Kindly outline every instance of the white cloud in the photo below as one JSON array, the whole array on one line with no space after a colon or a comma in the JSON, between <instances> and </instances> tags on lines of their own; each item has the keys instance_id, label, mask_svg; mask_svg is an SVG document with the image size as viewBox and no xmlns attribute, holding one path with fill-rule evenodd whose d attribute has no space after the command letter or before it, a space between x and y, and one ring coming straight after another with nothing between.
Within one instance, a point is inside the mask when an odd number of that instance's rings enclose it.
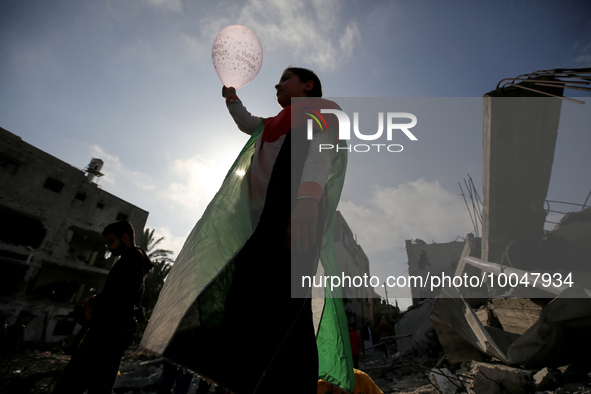
<instances>
[{"instance_id":1,"label":"white cloud","mask_svg":"<svg viewBox=\"0 0 591 394\"><path fill-rule=\"evenodd\" d=\"M161 248L173 250L175 255L179 253L187 236L221 185L225 175L232 162L233 157L221 155L214 160L196 156L170 161L162 175L153 175L133 170L123 164L119 157L108 153L99 145L86 145L86 149L92 157L100 158L105 164L102 172L106 175L98 180L103 189L150 212L147 226L155 229L157 237L164 236ZM175 223L174 229L169 228L167 223Z\"/></svg>"},{"instance_id":2,"label":"white cloud","mask_svg":"<svg viewBox=\"0 0 591 394\"><path fill-rule=\"evenodd\" d=\"M198 156L195 156L184 159L179 159L175 160L170 164L169 173L171 180L167 185L165 198L185 212L195 210L202 211L218 189L229 166L230 165L220 165L218 161L209 160Z\"/></svg>"},{"instance_id":3,"label":"white cloud","mask_svg":"<svg viewBox=\"0 0 591 394\"><path fill-rule=\"evenodd\" d=\"M393 188L374 186L366 200L358 202L348 201L341 201L339 208L353 232L357 234L359 243L368 254L375 254L387 252L399 252L404 246L404 240L409 239L421 238L427 242L452 242L459 236L465 236L472 228L465 205L459 194L455 194L446 190L437 182L429 182L423 179L419 179Z\"/></svg>"},{"instance_id":4,"label":"white cloud","mask_svg":"<svg viewBox=\"0 0 591 394\"><path fill-rule=\"evenodd\" d=\"M353 22L351 24L347 25L345 31L342 36L339 40L340 48L346 58L350 58L353 54L353 52L356 42L359 40L360 34L357 23Z\"/></svg>"},{"instance_id":5,"label":"white cloud","mask_svg":"<svg viewBox=\"0 0 591 394\"><path fill-rule=\"evenodd\" d=\"M344 20L341 11L344 5L337 0L314 1L310 0L291 2L280 0L248 0L240 10L229 9L222 15L205 19L200 22L200 36L212 39L226 26L237 23L247 26L255 32L261 41L264 52L279 51L290 54L290 57L300 59L321 71L333 70L351 58L357 45L361 42L361 33L355 20ZM188 44L192 51L196 48L209 50L211 42L204 43L199 39L183 36L183 40Z\"/></svg>"},{"instance_id":6,"label":"white cloud","mask_svg":"<svg viewBox=\"0 0 591 394\"><path fill-rule=\"evenodd\" d=\"M260 38L265 50L272 50L283 49L292 53L296 57L303 59L322 70L332 70L352 56L356 44L360 42L360 33L355 21L344 21L338 18L342 3L337 1L324 1L320 2L310 1L289 2L277 0L272 1L258 0L251 0L245 5L240 14L240 21L251 28Z\"/></svg>"},{"instance_id":7,"label":"white cloud","mask_svg":"<svg viewBox=\"0 0 591 394\"><path fill-rule=\"evenodd\" d=\"M149 175L137 171L133 171L123 165L119 157L109 154L100 145L90 145L88 149L92 157L99 158L105 163L105 170L103 172L108 175L100 178L99 184L107 186L113 190L113 194L121 196L124 192L128 194L130 190L143 192L155 190L155 186Z\"/></svg>"},{"instance_id":8,"label":"white cloud","mask_svg":"<svg viewBox=\"0 0 591 394\"><path fill-rule=\"evenodd\" d=\"M100 184L109 188L114 194L121 195L124 191L126 195L150 192L150 199L158 199L170 211L181 211L183 215L192 217L202 211L218 189L231 163L224 157L219 157L214 160L204 158L198 155L182 159L175 159L168 164L165 174L166 178L154 179L151 175L130 169L124 166L119 157L109 154L101 147L97 145L88 146L91 155L101 159L105 164L104 172L108 175L100 179Z\"/></svg>"},{"instance_id":9,"label":"white cloud","mask_svg":"<svg viewBox=\"0 0 591 394\"><path fill-rule=\"evenodd\" d=\"M168 226L154 226L155 233L155 237L158 238L163 237L164 239L158 244L158 248L173 251L173 253L170 257L174 259L178 254L182 248L186 239L186 235L180 236L175 236L171 230Z\"/></svg>"}]
</instances>

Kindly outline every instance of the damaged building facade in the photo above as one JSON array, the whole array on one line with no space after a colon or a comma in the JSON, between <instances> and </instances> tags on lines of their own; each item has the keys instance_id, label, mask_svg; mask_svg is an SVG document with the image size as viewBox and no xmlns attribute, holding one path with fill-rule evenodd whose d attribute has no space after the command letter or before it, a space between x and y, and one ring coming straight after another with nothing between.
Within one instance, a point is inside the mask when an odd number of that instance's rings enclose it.
<instances>
[{"instance_id":1,"label":"damaged building facade","mask_svg":"<svg viewBox=\"0 0 591 394\"><path fill-rule=\"evenodd\" d=\"M0 271L0 304L1 318L10 326L19 320L27 325L24 340L48 342L59 340L73 333L76 327L75 322L67 316L73 305L100 291L115 258L104 255L106 250L101 232L106 225L117 220L129 220L140 235L147 220L148 212L101 189L95 182L101 174L102 161L94 158L86 170L82 171L34 147L8 131L0 127Z\"/></svg>"},{"instance_id":2,"label":"damaged building facade","mask_svg":"<svg viewBox=\"0 0 591 394\"><path fill-rule=\"evenodd\" d=\"M369 260L340 211L337 210L334 233L334 242L335 256L339 270L345 277L362 277L365 275L370 276L370 267ZM379 317L383 312L380 296L375 291L373 287L359 286L346 286L342 289L345 309L349 323L353 323L358 329L368 322L373 326L375 321L379 321Z\"/></svg>"},{"instance_id":3,"label":"damaged building facade","mask_svg":"<svg viewBox=\"0 0 591 394\"><path fill-rule=\"evenodd\" d=\"M437 272L450 276L454 274L459 260L464 248L464 243L457 241L446 243L438 243L428 244L419 238L414 240L406 240L406 248L408 259L409 271L409 275L414 277L419 276L426 279L429 273ZM414 305L425 299L429 298L433 298L434 294L424 288L414 286L410 288Z\"/></svg>"},{"instance_id":4,"label":"damaged building facade","mask_svg":"<svg viewBox=\"0 0 591 394\"><path fill-rule=\"evenodd\" d=\"M591 235L591 207L584 204L573 204L581 207L578 211L566 213L552 231L545 230L546 218L549 212L547 197L552 169L563 100L578 101L563 97L564 88L574 79L582 79L590 73L588 68L581 70L549 70L519 77L484 95L483 104L483 167L482 206L473 214L475 227L481 227L482 236L468 233L464 242L452 242L444 244L427 244L421 240L405 241L410 275L443 274L459 276L463 274L480 275L484 272L485 282L496 275L513 273L518 275L530 272L564 273L564 279L576 276L579 284L584 287L589 284L589 269L581 261L591 256L591 244L587 241ZM500 286L487 286L493 293L478 291L466 287L461 289L463 297L476 298L481 295L502 295L508 291L517 291L518 286ZM540 298L551 298L566 288L563 286L536 286ZM433 293L419 295L419 289L413 289L413 299L417 301L438 295Z\"/></svg>"}]
</instances>

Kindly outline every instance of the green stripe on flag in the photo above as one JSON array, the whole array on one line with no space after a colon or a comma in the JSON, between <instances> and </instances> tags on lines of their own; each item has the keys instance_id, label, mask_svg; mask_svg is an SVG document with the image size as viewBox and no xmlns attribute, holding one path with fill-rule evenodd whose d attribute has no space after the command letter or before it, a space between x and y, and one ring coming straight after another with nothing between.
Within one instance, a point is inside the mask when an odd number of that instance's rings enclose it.
<instances>
[{"instance_id":1,"label":"green stripe on flag","mask_svg":"<svg viewBox=\"0 0 591 394\"><path fill-rule=\"evenodd\" d=\"M327 286L325 293L324 308L317 335L317 344L319 356L319 378L324 380L348 392L353 392L354 382L354 377L352 355L348 332L348 324L340 288L331 289ZM325 230L323 236L321 255L321 260L326 276L339 275L334 252L334 231L336 216L336 210L340 197L344 181L347 162L347 151L345 141L340 141L338 150L328 179L325 186L325 192L328 198L326 210L327 214Z\"/></svg>"}]
</instances>

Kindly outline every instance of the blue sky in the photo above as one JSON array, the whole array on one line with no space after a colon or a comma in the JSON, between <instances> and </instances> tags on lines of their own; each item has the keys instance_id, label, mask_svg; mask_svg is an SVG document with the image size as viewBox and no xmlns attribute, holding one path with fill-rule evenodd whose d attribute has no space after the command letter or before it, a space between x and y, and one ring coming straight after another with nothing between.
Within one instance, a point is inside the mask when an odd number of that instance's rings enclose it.
<instances>
[{"instance_id":1,"label":"blue sky","mask_svg":"<svg viewBox=\"0 0 591 394\"><path fill-rule=\"evenodd\" d=\"M102 188L151 212L147 225L166 238L166 246L177 252L221 182L224 175L246 139L234 126L221 97L221 84L211 62L211 46L217 33L228 24L242 24L251 28L260 39L264 51L262 68L255 80L237 92L249 110L262 117L277 114L274 86L286 65L309 67L320 75L326 97L439 98L448 104L456 98L473 98L471 106L502 79L545 69L591 67L591 4L586 1L268 1L94 0L79 1L39 0L22 1L0 0L0 126L20 136L23 140L82 170L94 156L104 160ZM403 273L406 266L404 239L422 238L428 242L448 242L471 231L468 215L457 185L469 172L479 188L482 176L482 121L477 105L462 130L442 126L439 134L425 134L400 157L352 155L340 208L373 264L387 267L381 273ZM547 198L582 203L591 187L586 176L591 168L587 155L591 134L576 128L559 136L553 186ZM588 107L563 102L563 111L588 111Z\"/></svg>"}]
</instances>

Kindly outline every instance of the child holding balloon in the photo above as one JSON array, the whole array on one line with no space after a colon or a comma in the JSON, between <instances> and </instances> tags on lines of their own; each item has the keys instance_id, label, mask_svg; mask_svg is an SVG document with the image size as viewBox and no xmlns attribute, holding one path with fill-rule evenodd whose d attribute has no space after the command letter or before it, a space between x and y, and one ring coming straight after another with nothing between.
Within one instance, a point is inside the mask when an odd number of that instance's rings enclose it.
<instances>
[{"instance_id":1,"label":"child holding balloon","mask_svg":"<svg viewBox=\"0 0 591 394\"><path fill-rule=\"evenodd\" d=\"M249 187L249 203L257 224L253 234L235 258L235 271L227 301L226 324L231 326L250 319L262 305L274 312L259 316L246 330L247 336L259 335L264 342L257 350L249 349L250 343L238 348L249 354L246 358L249 368L241 369L235 378L252 382L247 391L253 388L259 392L270 392L290 382L290 390L304 393L315 392L318 379L318 356L309 290L301 286L301 277L315 275L327 214L334 214L341 188L329 203L325 187L330 176L337 153L333 150L319 150L320 144L335 143L336 129L329 118L326 131L315 126L312 140L307 139L306 127L309 113L324 108L338 108L335 103L323 99L320 79L310 70L292 67L285 70L275 87L278 102L283 109L274 117L264 119L250 114L237 96L234 87L223 87L222 92L230 113L240 130L250 135L259 131L249 169L246 175ZM292 279L291 294L287 293L287 277ZM344 160L340 160L340 170L344 171ZM308 98L302 101L292 102L295 98Z\"/></svg>"},{"instance_id":2,"label":"child holding balloon","mask_svg":"<svg viewBox=\"0 0 591 394\"><path fill-rule=\"evenodd\" d=\"M310 119L321 117L319 109L338 109L334 102L323 99L320 79L310 70L290 67L284 71L276 87L278 104L283 108L277 116L263 119L248 112L232 87L224 87L222 93L232 116L240 129L251 136L213 200L187 240L176 261L172 275L160 296L156 320L152 318L148 338L158 346L164 340L162 356L188 368L224 388L237 393L274 393L289 384L289 392L316 393L319 374L325 379L342 367L346 356L341 353L348 334L344 309L339 296L325 298L318 334L319 343L334 346L324 353L320 365L309 289L301 284L302 277L315 275L320 254L324 269L334 266L334 253L325 252L332 243L335 210L343 184L347 150L319 150L320 143L335 144L337 131L334 115L308 127ZM195 300L179 295L179 290L189 290L196 281L200 286ZM171 337L163 337L170 330L168 323L179 310L183 311ZM345 379L351 381L352 368ZM199 275L207 279L199 283Z\"/></svg>"}]
</instances>

